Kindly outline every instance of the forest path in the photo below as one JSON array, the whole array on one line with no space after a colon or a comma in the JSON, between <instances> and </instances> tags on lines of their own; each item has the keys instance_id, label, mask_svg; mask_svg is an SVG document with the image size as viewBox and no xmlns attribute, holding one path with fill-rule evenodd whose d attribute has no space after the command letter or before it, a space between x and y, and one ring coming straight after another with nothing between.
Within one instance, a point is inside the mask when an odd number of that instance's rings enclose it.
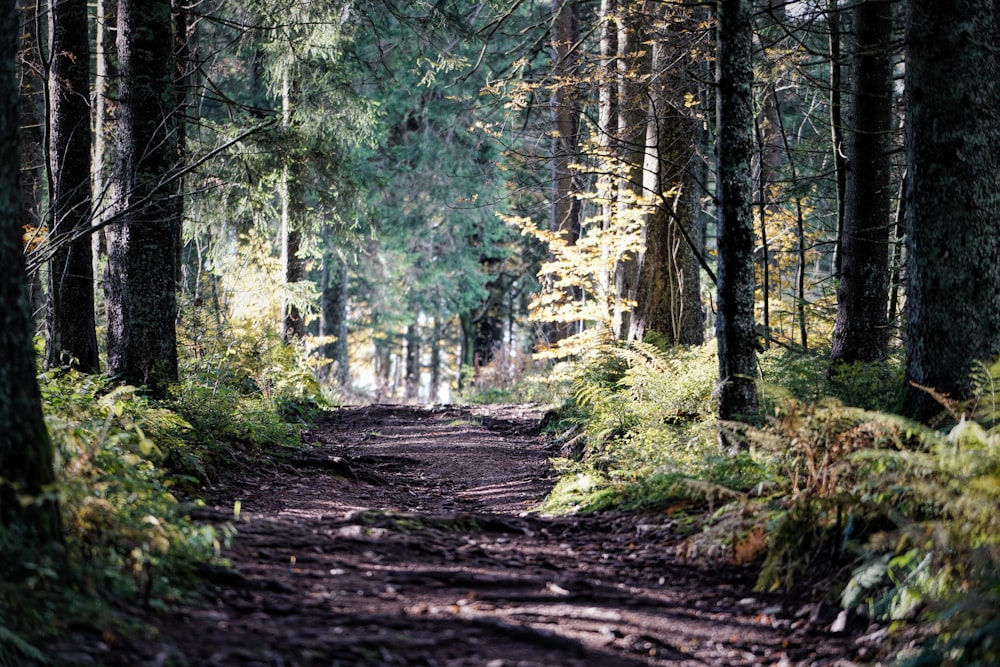
<instances>
[{"instance_id":1,"label":"forest path","mask_svg":"<svg viewBox=\"0 0 1000 667\"><path fill-rule=\"evenodd\" d=\"M554 453L536 433L541 414L525 406L447 407L368 406L331 411L303 439L312 445L282 462L263 462L254 472L231 476L212 491L214 509L202 510L196 518L212 521L232 518L234 501L241 503L238 531L226 553L235 571L206 571L206 605L192 605L156 619L161 635L142 663L164 665L275 667L373 665L599 667L621 665L855 665L874 648L866 638L828 632L834 608L821 602L752 593L752 571L738 567L699 568L678 558L684 543L665 514L619 514L546 518L529 513L554 482L547 459Z\"/></svg>"}]
</instances>

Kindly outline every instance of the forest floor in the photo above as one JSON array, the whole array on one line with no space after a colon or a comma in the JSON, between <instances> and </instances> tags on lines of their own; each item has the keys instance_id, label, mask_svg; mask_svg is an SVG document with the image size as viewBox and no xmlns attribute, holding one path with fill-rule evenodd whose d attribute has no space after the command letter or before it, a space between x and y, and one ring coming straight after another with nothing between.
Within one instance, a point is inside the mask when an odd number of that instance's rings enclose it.
<instances>
[{"instance_id":1,"label":"forest floor","mask_svg":"<svg viewBox=\"0 0 1000 667\"><path fill-rule=\"evenodd\" d=\"M832 631L839 610L817 594L762 594L753 591L754 568L686 561L685 538L666 513L617 513L546 517L532 511L555 483L548 458L558 453L537 434L542 413L528 406L438 407L370 406L331 411L302 437L308 447L281 458L257 461L252 468L229 471L208 490L208 506L193 513L196 520L223 523L234 520L234 502L241 503L235 535L223 554L233 568L204 568L200 597L165 611L145 612L157 635L150 641L114 647L97 664L275 667L373 665L604 667L632 665L873 665L884 629L851 622L843 632Z\"/></svg>"}]
</instances>

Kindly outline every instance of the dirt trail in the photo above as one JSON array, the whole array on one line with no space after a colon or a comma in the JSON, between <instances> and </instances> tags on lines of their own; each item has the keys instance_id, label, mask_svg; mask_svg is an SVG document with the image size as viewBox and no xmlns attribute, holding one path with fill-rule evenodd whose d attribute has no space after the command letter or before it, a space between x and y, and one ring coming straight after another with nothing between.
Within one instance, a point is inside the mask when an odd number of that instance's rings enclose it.
<instances>
[{"instance_id":1,"label":"dirt trail","mask_svg":"<svg viewBox=\"0 0 1000 667\"><path fill-rule=\"evenodd\" d=\"M541 414L527 407L437 408L373 406L333 411L303 438L314 445L284 462L264 463L253 473L232 477L212 491L214 508L200 511L196 518L207 521L231 519L234 500L242 504L238 532L226 554L234 569L206 571L206 605L186 607L156 619L162 635L132 664L271 667L373 665L602 667L621 665L861 665L874 650L871 629L837 634L829 631L836 609L817 601L787 599L752 593L752 572L743 568L702 568L673 557L682 542L665 514L543 518L529 512L553 484L547 461L553 453L535 433Z\"/></svg>"}]
</instances>

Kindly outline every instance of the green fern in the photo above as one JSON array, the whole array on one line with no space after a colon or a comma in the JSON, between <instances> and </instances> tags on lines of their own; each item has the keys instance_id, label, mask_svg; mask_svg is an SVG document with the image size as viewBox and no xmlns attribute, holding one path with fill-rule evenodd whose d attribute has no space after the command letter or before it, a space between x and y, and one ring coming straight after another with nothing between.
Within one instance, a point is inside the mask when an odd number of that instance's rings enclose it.
<instances>
[{"instance_id":1,"label":"green fern","mask_svg":"<svg viewBox=\"0 0 1000 667\"><path fill-rule=\"evenodd\" d=\"M40 665L50 664L48 658L40 651L17 634L0 624L0 665L9 665L13 667L23 664L24 659L30 660Z\"/></svg>"}]
</instances>

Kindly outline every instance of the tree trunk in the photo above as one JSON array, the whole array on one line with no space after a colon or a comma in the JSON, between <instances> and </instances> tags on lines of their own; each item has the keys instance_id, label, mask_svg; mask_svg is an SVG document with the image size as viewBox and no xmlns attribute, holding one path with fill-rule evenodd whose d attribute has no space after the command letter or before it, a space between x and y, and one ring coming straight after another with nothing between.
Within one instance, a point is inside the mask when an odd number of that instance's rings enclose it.
<instances>
[{"instance_id":1,"label":"tree trunk","mask_svg":"<svg viewBox=\"0 0 1000 667\"><path fill-rule=\"evenodd\" d=\"M347 388L350 382L348 336L348 296L347 265L328 252L324 255L321 284L320 335L324 337L332 337L336 340L322 345L321 354L333 362L335 379L339 387Z\"/></svg>"},{"instance_id":2,"label":"tree trunk","mask_svg":"<svg viewBox=\"0 0 1000 667\"><path fill-rule=\"evenodd\" d=\"M108 105L109 100L117 99L118 72L115 62L115 26L117 22L117 0L96 0L95 12L96 34L94 59L95 71L93 90L93 108L92 112L93 132L92 179L91 183L93 218L94 225L102 224L109 213L110 200L108 175L113 157L108 147L108 138L112 136L114 124L113 105ZM107 256L108 242L105 228L101 227L91 237L92 257L97 258ZM99 263L95 261L95 274Z\"/></svg>"},{"instance_id":3,"label":"tree trunk","mask_svg":"<svg viewBox=\"0 0 1000 667\"><path fill-rule=\"evenodd\" d=\"M1000 191L997 187L998 143L996 112L999 100L998 85L996 8L993 0L965 0L957 5L931 0L910 0L907 33L908 57L906 73L907 129L907 367L908 391L905 404L907 414L923 420L942 410L930 394L913 384L931 388L954 399L969 398L973 390L969 375L975 361L993 361L1000 352L1000 232L996 227L1000 212Z\"/></svg>"},{"instance_id":4,"label":"tree trunk","mask_svg":"<svg viewBox=\"0 0 1000 667\"><path fill-rule=\"evenodd\" d=\"M405 382L404 397L407 402L419 402L419 395L421 371L421 365L420 361L421 353L420 328L417 323L413 323L407 326L405 339L406 343L405 374Z\"/></svg>"},{"instance_id":5,"label":"tree trunk","mask_svg":"<svg viewBox=\"0 0 1000 667\"><path fill-rule=\"evenodd\" d=\"M107 322L109 374L131 384L146 386L159 395L177 378L175 266L177 236L173 186L164 184L178 161L175 102L171 8L169 0L121 0L119 5L117 42L121 79L116 130L117 143L112 188L114 212L119 221L107 229L109 252L105 287Z\"/></svg>"},{"instance_id":6,"label":"tree trunk","mask_svg":"<svg viewBox=\"0 0 1000 667\"><path fill-rule=\"evenodd\" d=\"M305 261L300 255L304 217L303 185L300 171L303 165L292 159L283 169L280 186L282 263L285 292L282 326L282 340L287 343L305 338L305 320L294 300L289 298L291 286L305 280ZM292 89L295 84L287 68L282 77L282 89L283 127L287 133L291 130L291 121L295 96Z\"/></svg>"},{"instance_id":7,"label":"tree trunk","mask_svg":"<svg viewBox=\"0 0 1000 667\"><path fill-rule=\"evenodd\" d=\"M430 342L430 380L428 401L431 403L436 403L440 401L440 393L442 382L442 375L443 367L441 339L443 335L443 330L440 318L435 317L432 322Z\"/></svg>"},{"instance_id":8,"label":"tree trunk","mask_svg":"<svg viewBox=\"0 0 1000 667\"><path fill-rule=\"evenodd\" d=\"M752 16L749 0L719 0L717 4L718 62L717 144L718 172L717 180L718 218L718 308L716 322L719 363L719 415L722 420L753 419L759 410L756 383L756 337L754 315L753 233L751 164L753 147L752 64L751 54Z\"/></svg>"},{"instance_id":9,"label":"tree trunk","mask_svg":"<svg viewBox=\"0 0 1000 667\"><path fill-rule=\"evenodd\" d=\"M841 239L840 283L831 357L834 362L868 362L884 360L888 355L889 330L887 316L891 216L889 134L891 129L893 96L892 65L889 52L892 29L892 4L879 0L866 0L854 7L856 41L853 70L854 102L848 152L848 173L843 232Z\"/></svg>"},{"instance_id":10,"label":"tree trunk","mask_svg":"<svg viewBox=\"0 0 1000 667\"><path fill-rule=\"evenodd\" d=\"M842 251L841 247L844 231L847 178L847 158L844 145L843 83L842 40L842 11L839 6L839 0L828 0L827 19L830 32L829 38L830 60L830 119L832 150L837 196L837 232L834 261L834 275L840 275Z\"/></svg>"},{"instance_id":11,"label":"tree trunk","mask_svg":"<svg viewBox=\"0 0 1000 667\"><path fill-rule=\"evenodd\" d=\"M14 63L19 32L14 0L1 0L0 5L0 144L2 152L0 163L0 301L4 306L0 311L0 524L23 531L20 540L41 543L61 540L61 527L52 466L53 450L43 418L37 380L33 342L34 327L32 321L23 253L23 235L17 143L18 133L17 104L19 84Z\"/></svg>"},{"instance_id":12,"label":"tree trunk","mask_svg":"<svg viewBox=\"0 0 1000 667\"><path fill-rule=\"evenodd\" d=\"M617 51L617 32L615 20L618 4L617 0L601 0L599 12L599 49L600 61L598 69L598 114L597 139L598 151L604 164L596 178L596 192L600 206L601 229L605 236L611 234L617 208L616 187L612 172L613 156L616 150L617 112L618 114L615 59ZM612 295L613 266L610 270L601 269L600 290L602 294ZM609 260L611 252L608 243L602 243L601 267L608 267L612 264Z\"/></svg>"},{"instance_id":13,"label":"tree trunk","mask_svg":"<svg viewBox=\"0 0 1000 667\"><path fill-rule=\"evenodd\" d=\"M477 361L475 355L476 326L473 314L467 312L459 315L461 339L458 389L461 390L467 387L470 381L474 384L475 379L478 374Z\"/></svg>"},{"instance_id":14,"label":"tree trunk","mask_svg":"<svg viewBox=\"0 0 1000 667\"><path fill-rule=\"evenodd\" d=\"M45 240L46 231L42 219L42 200L45 189L43 166L46 162L43 149L45 129L45 84L41 74L43 70L36 17L38 12L37 3L30 0L17 0L17 25L20 84L20 97L18 106L19 122L19 148L22 159L20 177L22 216L22 225L35 230L27 236L27 250L31 249ZM29 275L29 289L32 317L44 319L46 300L41 271L36 269Z\"/></svg>"},{"instance_id":15,"label":"tree trunk","mask_svg":"<svg viewBox=\"0 0 1000 667\"><path fill-rule=\"evenodd\" d=\"M699 344L704 342L705 313L701 303L698 247L704 245L697 217L697 181L688 170L695 159L699 134L698 122L686 111L683 95L693 84L692 80L673 72L684 71L686 49L683 38L690 24L677 16L670 21L672 34L658 37L651 47L649 98L645 141L647 154L643 171L643 191L658 198L660 203L647 216L645 240L636 292L636 304L630 318L629 340L641 340L649 332L655 332L665 344Z\"/></svg>"},{"instance_id":16,"label":"tree trunk","mask_svg":"<svg viewBox=\"0 0 1000 667\"><path fill-rule=\"evenodd\" d=\"M553 19L552 50L554 86L551 99L552 143L552 193L550 231L561 233L570 243L575 242L580 233L580 203L576 196L579 190L576 173L571 164L577 159L580 111L574 85L578 56L575 47L579 37L579 31L575 0L550 0ZM548 334L549 344L573 334L572 323L555 322L549 328ZM565 298L576 299L577 295L571 289Z\"/></svg>"},{"instance_id":17,"label":"tree trunk","mask_svg":"<svg viewBox=\"0 0 1000 667\"><path fill-rule=\"evenodd\" d=\"M626 5L620 8L617 37L617 69L618 73L616 146L617 150L617 225L639 225L642 247L646 243L648 208L643 199L649 194L643 191L643 168L645 163L647 114L646 82L640 77L650 69L642 15L632 7ZM627 338L631 329L632 308L637 298L641 269L644 258L641 251L637 253L627 253L619 259L615 269L615 298L612 326L615 338Z\"/></svg>"},{"instance_id":18,"label":"tree trunk","mask_svg":"<svg viewBox=\"0 0 1000 667\"><path fill-rule=\"evenodd\" d=\"M49 119L48 156L52 188L50 195L50 242L57 247L50 263L45 366L50 368L73 363L85 374L99 371L98 349L96 331L94 282L91 239L87 231L91 222L91 127L89 96L90 83L89 76L90 52L88 32L87 0L51 0L49 16L50 26Z\"/></svg>"}]
</instances>

